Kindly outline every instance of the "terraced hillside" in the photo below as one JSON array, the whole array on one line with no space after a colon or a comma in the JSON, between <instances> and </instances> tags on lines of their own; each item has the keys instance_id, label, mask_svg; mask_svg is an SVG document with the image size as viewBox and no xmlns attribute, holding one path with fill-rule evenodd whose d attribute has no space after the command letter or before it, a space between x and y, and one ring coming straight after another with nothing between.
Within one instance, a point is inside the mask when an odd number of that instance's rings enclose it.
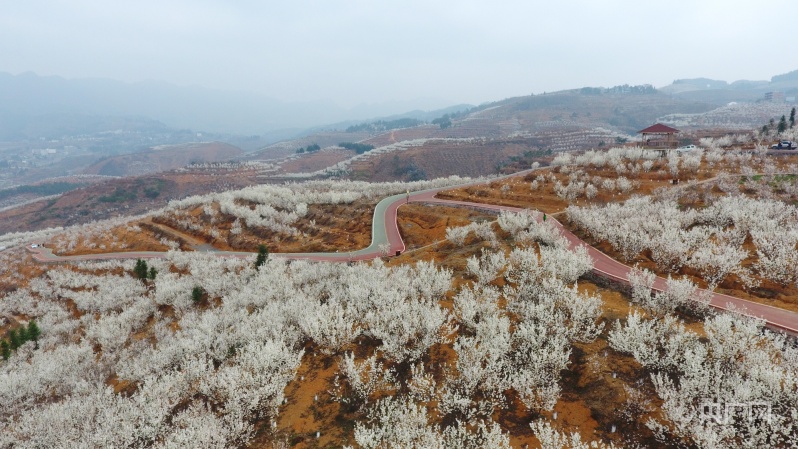
<instances>
[{"instance_id":1,"label":"terraced hillside","mask_svg":"<svg viewBox=\"0 0 798 449\"><path fill-rule=\"evenodd\" d=\"M237 165L235 169L206 169L196 168L191 170L173 171L148 176L113 179L87 187L75 189L60 196L42 200L11 209L0 211L0 233L26 231L79 224L121 216L137 215L165 206L169 201L191 195L203 194L215 191L237 188L264 182L259 176L261 170Z\"/></svg>"},{"instance_id":2,"label":"terraced hillside","mask_svg":"<svg viewBox=\"0 0 798 449\"><path fill-rule=\"evenodd\" d=\"M368 134L360 133L328 132L272 146L272 150L281 148L285 155L290 155L291 162L282 164L277 176L293 173L321 173L320 165L327 161L340 167L328 172L337 175L348 172L355 179L381 180L414 179L455 174L476 176L495 173L498 168L526 151L570 151L606 147L634 137L637 131L667 114L699 114L713 109L709 104L678 99L649 89L621 86L613 89L583 89L513 98L481 106L450 116L448 127L429 124ZM309 155L295 156L287 150L311 141L317 142L322 148L346 141L373 145L379 150L340 165L345 154Z\"/></svg>"},{"instance_id":3,"label":"terraced hillside","mask_svg":"<svg viewBox=\"0 0 798 449\"><path fill-rule=\"evenodd\" d=\"M194 163L214 162L227 161L237 158L243 154L242 150L231 145L219 142L207 142L165 146L142 152L122 155L103 160L83 170L87 174L94 174L112 176L136 176L172 170Z\"/></svg>"}]
</instances>

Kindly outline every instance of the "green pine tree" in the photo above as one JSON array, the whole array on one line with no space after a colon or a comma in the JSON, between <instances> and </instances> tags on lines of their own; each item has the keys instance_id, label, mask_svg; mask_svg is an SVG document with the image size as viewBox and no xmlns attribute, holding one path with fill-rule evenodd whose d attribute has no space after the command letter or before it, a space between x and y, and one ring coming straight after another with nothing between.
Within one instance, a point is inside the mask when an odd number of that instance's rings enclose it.
<instances>
[{"instance_id":1,"label":"green pine tree","mask_svg":"<svg viewBox=\"0 0 798 449\"><path fill-rule=\"evenodd\" d=\"M191 297L192 295L192 301L196 303L199 303L202 299L204 293L204 289L203 288L199 286L195 286L192 290Z\"/></svg>"},{"instance_id":2,"label":"green pine tree","mask_svg":"<svg viewBox=\"0 0 798 449\"><path fill-rule=\"evenodd\" d=\"M268 258L269 253L267 248L265 245L261 244L258 248L258 254L256 259L255 264L256 269L265 264L265 263Z\"/></svg>"},{"instance_id":3,"label":"green pine tree","mask_svg":"<svg viewBox=\"0 0 798 449\"><path fill-rule=\"evenodd\" d=\"M21 344L16 328L15 329L9 330L8 334L9 338L10 346L12 350L16 350Z\"/></svg>"},{"instance_id":4,"label":"green pine tree","mask_svg":"<svg viewBox=\"0 0 798 449\"><path fill-rule=\"evenodd\" d=\"M783 133L787 128L787 123L785 115L782 115L778 123L777 130L778 133Z\"/></svg>"},{"instance_id":5,"label":"green pine tree","mask_svg":"<svg viewBox=\"0 0 798 449\"><path fill-rule=\"evenodd\" d=\"M790 128L793 128L795 124L795 121L796 109L794 106L791 110L789 121L790 123Z\"/></svg>"},{"instance_id":6,"label":"green pine tree","mask_svg":"<svg viewBox=\"0 0 798 449\"><path fill-rule=\"evenodd\" d=\"M28 341L29 341L29 337L27 329L24 325L18 329L18 333L19 345L21 346Z\"/></svg>"},{"instance_id":7,"label":"green pine tree","mask_svg":"<svg viewBox=\"0 0 798 449\"><path fill-rule=\"evenodd\" d=\"M148 279L153 280L155 279L157 275L157 271L155 267L150 267L148 274Z\"/></svg>"},{"instance_id":8,"label":"green pine tree","mask_svg":"<svg viewBox=\"0 0 798 449\"><path fill-rule=\"evenodd\" d=\"M0 351L2 355L3 360L8 360L11 354L11 349L8 342L6 340L2 340L0 343Z\"/></svg>"},{"instance_id":9,"label":"green pine tree","mask_svg":"<svg viewBox=\"0 0 798 449\"><path fill-rule=\"evenodd\" d=\"M146 261L141 259L137 259L135 267L134 272L137 278L142 279L146 279L148 274L148 267Z\"/></svg>"},{"instance_id":10,"label":"green pine tree","mask_svg":"<svg viewBox=\"0 0 798 449\"><path fill-rule=\"evenodd\" d=\"M35 342L35 348L38 349L38 340L41 332L38 326L35 321L36 320L31 320L28 325L27 333L29 339Z\"/></svg>"}]
</instances>

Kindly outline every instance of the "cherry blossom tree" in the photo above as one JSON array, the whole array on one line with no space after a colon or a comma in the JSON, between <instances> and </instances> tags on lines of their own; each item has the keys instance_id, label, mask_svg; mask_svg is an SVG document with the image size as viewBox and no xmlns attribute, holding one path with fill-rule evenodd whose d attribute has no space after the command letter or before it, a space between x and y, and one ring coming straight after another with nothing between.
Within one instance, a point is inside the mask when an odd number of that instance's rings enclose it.
<instances>
[{"instance_id":1,"label":"cherry blossom tree","mask_svg":"<svg viewBox=\"0 0 798 449\"><path fill-rule=\"evenodd\" d=\"M662 417L648 419L647 425L659 440L671 444L675 441L702 447L780 447L794 440L798 432L798 416L794 409L798 382L792 362L798 357L798 351L782 337L762 329L762 322L730 313L722 313L708 319L705 324L706 338L700 338L671 316L647 320L637 313L630 313L624 326L618 322L609 335L610 345L616 350L632 354L642 365L652 371L651 379L658 396L662 399ZM732 416L739 408L744 407L755 414L767 412L755 419L738 419Z\"/></svg>"},{"instance_id":2,"label":"cherry blossom tree","mask_svg":"<svg viewBox=\"0 0 798 449\"><path fill-rule=\"evenodd\" d=\"M548 422L538 420L529 424L533 432L541 444L541 449L562 449L566 448L573 449L614 449L616 446L595 441L588 442L582 440L581 435L577 432L568 433L556 431Z\"/></svg>"},{"instance_id":3,"label":"cherry blossom tree","mask_svg":"<svg viewBox=\"0 0 798 449\"><path fill-rule=\"evenodd\" d=\"M362 448L408 448L413 447L437 449L463 448L474 449L485 447L510 449L509 438L503 434L496 423L479 422L473 430L467 430L466 423L458 422L444 429L436 425L430 425L426 407L404 400L387 398L380 401L370 413L370 427L358 423L355 428L355 440Z\"/></svg>"}]
</instances>

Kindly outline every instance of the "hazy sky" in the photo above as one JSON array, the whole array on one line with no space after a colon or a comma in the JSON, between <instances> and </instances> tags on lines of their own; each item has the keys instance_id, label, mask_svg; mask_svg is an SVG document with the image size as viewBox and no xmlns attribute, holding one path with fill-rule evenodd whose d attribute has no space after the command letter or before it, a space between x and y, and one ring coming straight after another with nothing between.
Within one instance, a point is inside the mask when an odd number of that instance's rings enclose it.
<instances>
[{"instance_id":1,"label":"hazy sky","mask_svg":"<svg viewBox=\"0 0 798 449\"><path fill-rule=\"evenodd\" d=\"M0 70L17 74L26 71L72 78L99 77L126 81L161 80L176 84L258 92L284 101L331 100L343 106L415 99L434 99L440 106L463 102L476 104L508 97L576 87L650 83L660 87L676 79L702 76L725 80L760 79L798 69L794 41L798 0L696 0L648 1L634 0L508 1L430 0L378 1L271 1L141 0L137 1L79 0L60 1L0 0Z\"/></svg>"}]
</instances>

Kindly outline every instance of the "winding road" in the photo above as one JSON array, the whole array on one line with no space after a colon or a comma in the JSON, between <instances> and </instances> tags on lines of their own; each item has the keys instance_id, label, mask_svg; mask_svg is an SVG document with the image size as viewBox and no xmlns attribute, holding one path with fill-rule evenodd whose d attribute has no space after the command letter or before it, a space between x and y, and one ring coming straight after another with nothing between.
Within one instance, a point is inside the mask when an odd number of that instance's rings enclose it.
<instances>
[{"instance_id":1,"label":"winding road","mask_svg":"<svg viewBox=\"0 0 798 449\"><path fill-rule=\"evenodd\" d=\"M398 194L383 199L375 207L372 230L372 241L368 247L356 251L336 253L272 253L272 256L295 260L346 262L368 260L387 255L397 255L405 251L406 247L401 237L397 221L397 214L399 207L410 202L474 208L496 212L506 211L519 212L525 209L513 207L442 199L436 197L438 192L480 184L486 182L473 182L466 184ZM719 293L712 292L710 304L714 308L733 311L765 320L769 328L783 331L794 336L798 336L798 313ZM631 268L619 262L581 240L553 218L549 218L569 241L570 247L585 246L593 261L593 273L603 278L623 284L628 285L627 276ZM62 263L79 261L140 258L144 259L165 257L166 252L123 252L70 256L55 256L51 249L40 246L33 248L29 246L33 259L41 263ZM249 252L209 251L214 255L225 257L248 258L255 254ZM654 284L654 291L667 290L665 278L657 277ZM499 179L525 175L533 170L529 170L498 178ZM542 219L542 214L536 212L538 220ZM497 181L493 179L487 182Z\"/></svg>"}]
</instances>

